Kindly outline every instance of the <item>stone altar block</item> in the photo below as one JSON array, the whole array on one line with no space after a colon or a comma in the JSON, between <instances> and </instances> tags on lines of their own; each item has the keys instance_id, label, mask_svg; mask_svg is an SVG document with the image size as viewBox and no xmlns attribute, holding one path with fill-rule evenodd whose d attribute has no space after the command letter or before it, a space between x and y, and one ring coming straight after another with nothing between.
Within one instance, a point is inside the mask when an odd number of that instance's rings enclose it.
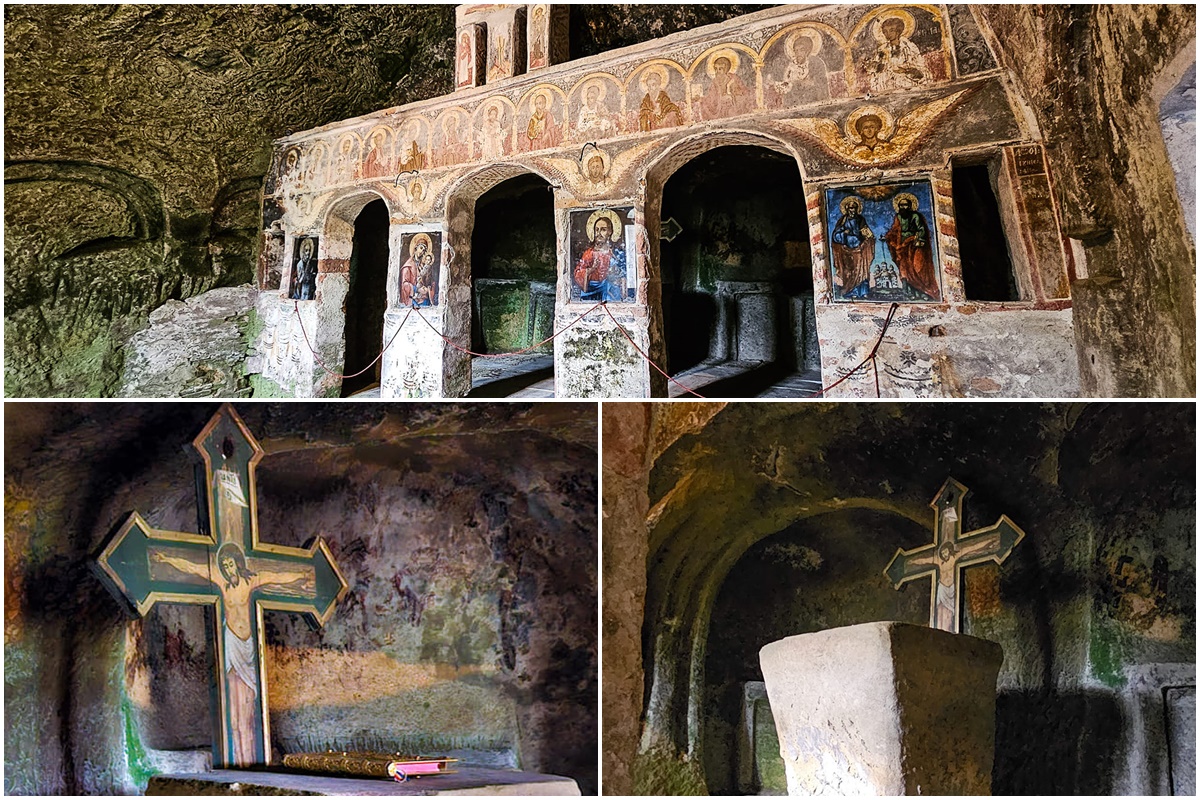
<instances>
[{"instance_id":1,"label":"stone altar block","mask_svg":"<svg viewBox=\"0 0 1200 800\"><path fill-rule=\"evenodd\" d=\"M299 795L322 796L415 796L448 795L505 796L579 796L580 792L576 782L569 778L527 772L463 766L451 774L411 780L403 783L390 780L333 776L322 776L289 772L267 772L236 770L222 770L186 775L161 775L150 778L146 795Z\"/></svg>"},{"instance_id":2,"label":"stone altar block","mask_svg":"<svg viewBox=\"0 0 1200 800\"><path fill-rule=\"evenodd\" d=\"M786 769L789 794L935 794L946 795L989 794L994 752L996 678L1004 655L997 643L905 623L877 622L790 637L767 645L760 650L760 660Z\"/></svg>"}]
</instances>

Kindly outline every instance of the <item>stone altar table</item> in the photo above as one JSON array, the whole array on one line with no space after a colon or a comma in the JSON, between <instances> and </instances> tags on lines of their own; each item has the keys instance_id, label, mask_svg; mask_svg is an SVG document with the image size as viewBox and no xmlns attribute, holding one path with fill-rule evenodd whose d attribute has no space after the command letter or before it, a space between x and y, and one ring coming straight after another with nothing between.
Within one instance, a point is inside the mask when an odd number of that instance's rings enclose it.
<instances>
[{"instance_id":1,"label":"stone altar table","mask_svg":"<svg viewBox=\"0 0 1200 800\"><path fill-rule=\"evenodd\" d=\"M994 750L996 680L1003 657L999 644L963 635L898 622L876 622L790 637L768 644L760 650L760 660L786 770L789 794L949 795L990 794Z\"/></svg>"},{"instance_id":2,"label":"stone altar table","mask_svg":"<svg viewBox=\"0 0 1200 800\"><path fill-rule=\"evenodd\" d=\"M324 776L291 772L264 772L241 770L222 770L193 774L161 775L151 778L146 790L146 795L257 795L362 796L421 796L444 795L519 796L580 796L579 788L571 778L518 771L471 767L462 767L453 773L432 778L412 779L404 783L383 779Z\"/></svg>"}]
</instances>

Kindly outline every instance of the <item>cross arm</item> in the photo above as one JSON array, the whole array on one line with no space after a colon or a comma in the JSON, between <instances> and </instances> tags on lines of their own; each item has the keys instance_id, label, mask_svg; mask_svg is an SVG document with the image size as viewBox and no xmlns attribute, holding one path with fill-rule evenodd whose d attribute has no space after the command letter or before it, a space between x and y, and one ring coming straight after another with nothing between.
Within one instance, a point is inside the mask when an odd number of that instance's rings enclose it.
<instances>
[{"instance_id":1,"label":"cross arm","mask_svg":"<svg viewBox=\"0 0 1200 800\"><path fill-rule=\"evenodd\" d=\"M935 549L928 546L907 551L898 549L885 569L884 574L897 590L905 583L920 577L936 573L938 568L934 557Z\"/></svg>"},{"instance_id":2,"label":"cross arm","mask_svg":"<svg viewBox=\"0 0 1200 800\"><path fill-rule=\"evenodd\" d=\"M316 626L323 626L333 614L337 604L348 591L348 583L342 575L324 539L316 536L305 549L272 545L260 545L269 555L270 563L255 576L259 587L256 594L260 605L265 609L291 611L306 614ZM294 585L298 581L303 581L299 586Z\"/></svg>"},{"instance_id":3,"label":"cross arm","mask_svg":"<svg viewBox=\"0 0 1200 800\"><path fill-rule=\"evenodd\" d=\"M143 616L159 600L198 604L214 604L219 598L219 593L206 574L209 550L213 545L212 538L202 535L153 529L139 514L133 512L108 541L96 558L97 572L102 582L118 600L137 616ZM160 569L155 564L166 564L171 570Z\"/></svg>"},{"instance_id":4,"label":"cross arm","mask_svg":"<svg viewBox=\"0 0 1200 800\"><path fill-rule=\"evenodd\" d=\"M975 531L961 540L962 551L958 562L960 568L991 561L998 565L1004 562L1016 546L1025 536L1024 531L1005 515L1001 515L1000 519L992 526Z\"/></svg>"}]
</instances>

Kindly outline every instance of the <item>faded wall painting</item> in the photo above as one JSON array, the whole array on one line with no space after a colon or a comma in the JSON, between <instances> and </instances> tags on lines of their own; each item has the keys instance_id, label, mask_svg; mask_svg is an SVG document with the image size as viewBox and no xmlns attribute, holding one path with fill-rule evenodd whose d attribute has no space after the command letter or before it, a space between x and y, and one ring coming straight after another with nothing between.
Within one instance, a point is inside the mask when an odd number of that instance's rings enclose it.
<instances>
[{"instance_id":1,"label":"faded wall painting","mask_svg":"<svg viewBox=\"0 0 1200 800\"><path fill-rule=\"evenodd\" d=\"M398 305L403 308L416 308L437 306L439 282L441 272L442 234L440 230L402 233L400 254L401 264L399 279Z\"/></svg>"},{"instance_id":2,"label":"faded wall painting","mask_svg":"<svg viewBox=\"0 0 1200 800\"><path fill-rule=\"evenodd\" d=\"M648 63L634 72L627 85L626 92L629 109L626 129L642 132L649 132L685 125L687 120L685 116L687 89L686 75L682 67L672 61L659 59Z\"/></svg>"},{"instance_id":3,"label":"faded wall painting","mask_svg":"<svg viewBox=\"0 0 1200 800\"><path fill-rule=\"evenodd\" d=\"M539 69L550 65L551 17L550 6L546 4L537 4L530 6L531 10L528 21L528 70Z\"/></svg>"},{"instance_id":4,"label":"faded wall painting","mask_svg":"<svg viewBox=\"0 0 1200 800\"><path fill-rule=\"evenodd\" d=\"M289 299L298 300L315 300L315 292L317 275L318 237L300 237L295 240L293 248L293 260L289 285Z\"/></svg>"},{"instance_id":5,"label":"faded wall painting","mask_svg":"<svg viewBox=\"0 0 1200 800\"><path fill-rule=\"evenodd\" d=\"M944 48L945 41L940 14L919 6L884 6L864 16L853 35L853 59L856 66L859 92L874 95L925 88L949 81L949 60Z\"/></svg>"},{"instance_id":6,"label":"faded wall painting","mask_svg":"<svg viewBox=\"0 0 1200 800\"><path fill-rule=\"evenodd\" d=\"M434 139L433 165L437 167L445 167L469 161L470 127L466 110L456 107L445 111L436 119Z\"/></svg>"},{"instance_id":7,"label":"faded wall painting","mask_svg":"<svg viewBox=\"0 0 1200 800\"><path fill-rule=\"evenodd\" d=\"M512 154L512 135L514 112L511 101L503 97L494 97L485 102L476 113L474 125L475 135L474 158L484 160L499 159Z\"/></svg>"},{"instance_id":8,"label":"faded wall painting","mask_svg":"<svg viewBox=\"0 0 1200 800\"><path fill-rule=\"evenodd\" d=\"M483 84L482 74L486 60L486 44L483 33L483 25L472 24L461 27L457 34L456 59L456 88L460 89L469 88Z\"/></svg>"},{"instance_id":9,"label":"faded wall painting","mask_svg":"<svg viewBox=\"0 0 1200 800\"><path fill-rule=\"evenodd\" d=\"M836 30L819 23L805 23L781 30L765 47L764 64L764 102L768 109L785 109L850 96L849 84L853 71L844 42Z\"/></svg>"},{"instance_id":10,"label":"faded wall painting","mask_svg":"<svg viewBox=\"0 0 1200 800\"><path fill-rule=\"evenodd\" d=\"M700 60L692 72L692 106L694 118L699 121L711 120L747 114L755 110L757 103L756 99L755 54L743 46L731 43L714 49Z\"/></svg>"},{"instance_id":11,"label":"faded wall painting","mask_svg":"<svg viewBox=\"0 0 1200 800\"><path fill-rule=\"evenodd\" d=\"M385 125L381 125L372 129L368 134L366 142L366 154L364 158L360 174L361 178L379 178L395 174L394 166L395 160L393 152L395 136L391 128Z\"/></svg>"},{"instance_id":12,"label":"faded wall painting","mask_svg":"<svg viewBox=\"0 0 1200 800\"><path fill-rule=\"evenodd\" d=\"M517 118L518 122L517 150L521 152L543 150L557 147L565 140L566 124L566 104L564 94L558 87L551 85L536 86L518 104Z\"/></svg>"},{"instance_id":13,"label":"faded wall painting","mask_svg":"<svg viewBox=\"0 0 1200 800\"><path fill-rule=\"evenodd\" d=\"M570 119L573 141L580 142L596 141L616 136L622 132L621 111L622 87L613 76L606 74L596 74L579 81L570 98Z\"/></svg>"},{"instance_id":14,"label":"faded wall painting","mask_svg":"<svg viewBox=\"0 0 1200 800\"><path fill-rule=\"evenodd\" d=\"M840 301L899 302L937 302L941 300L931 184L927 181L909 182L828 188L826 192L826 234L829 247L834 299Z\"/></svg>"},{"instance_id":15,"label":"faded wall painting","mask_svg":"<svg viewBox=\"0 0 1200 800\"><path fill-rule=\"evenodd\" d=\"M637 280L634 211L632 205L614 208L588 209L573 211L570 217L570 252L571 302L635 302L637 292Z\"/></svg>"},{"instance_id":16,"label":"faded wall painting","mask_svg":"<svg viewBox=\"0 0 1200 800\"><path fill-rule=\"evenodd\" d=\"M413 117L406 120L400 129L398 139L400 150L397 168L397 172L419 171L429 166L429 142L430 134L428 121L421 117Z\"/></svg>"}]
</instances>

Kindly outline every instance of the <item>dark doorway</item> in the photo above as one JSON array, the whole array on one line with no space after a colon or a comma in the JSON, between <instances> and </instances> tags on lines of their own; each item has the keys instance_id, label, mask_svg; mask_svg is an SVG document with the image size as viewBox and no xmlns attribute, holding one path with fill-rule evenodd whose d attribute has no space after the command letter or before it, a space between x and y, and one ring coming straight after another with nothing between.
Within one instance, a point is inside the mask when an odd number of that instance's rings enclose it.
<instances>
[{"instance_id":1,"label":"dark doorway","mask_svg":"<svg viewBox=\"0 0 1200 800\"><path fill-rule=\"evenodd\" d=\"M352 252L349 267L350 282L345 304L345 358L343 374L350 376L365 370L363 374L343 379L341 397L347 397L380 384L381 365L378 357L383 345L383 324L386 305L386 284L388 267L390 214L383 200L376 200L366 205L355 220Z\"/></svg>"},{"instance_id":2,"label":"dark doorway","mask_svg":"<svg viewBox=\"0 0 1200 800\"><path fill-rule=\"evenodd\" d=\"M804 192L798 165L793 158L761 147L729 145L711 150L681 167L665 184L661 214L664 235L676 234L671 241L661 241L664 323L669 374L708 397L757 397L782 383L792 386L791 378L802 375L819 387L819 369L808 224Z\"/></svg>"},{"instance_id":3,"label":"dark doorway","mask_svg":"<svg viewBox=\"0 0 1200 800\"><path fill-rule=\"evenodd\" d=\"M758 651L767 644L789 636L877 620L896 620L922 625L928 622L929 589L897 592L885 581L863 582L860 578L891 558L897 546L914 547L924 543L929 535L921 525L895 514L855 508L801 520L751 546L729 571L713 604L704 669L702 760L710 794L787 794L783 762L762 675Z\"/></svg>"},{"instance_id":4,"label":"dark doorway","mask_svg":"<svg viewBox=\"0 0 1200 800\"><path fill-rule=\"evenodd\" d=\"M556 287L556 236L553 193L548 183L537 175L527 174L500 183L477 199L471 249L472 285L472 351L497 356L525 350L553 335ZM553 377L553 342L548 342L526 353L498 358L475 357L472 365L473 389L471 396L507 396L537 386L537 391L551 397L553 390L546 385Z\"/></svg>"},{"instance_id":5,"label":"dark doorway","mask_svg":"<svg viewBox=\"0 0 1200 800\"><path fill-rule=\"evenodd\" d=\"M953 194L965 296L968 300L985 301L1015 301L1020 300L991 173L998 168L998 163L991 164L955 165L952 171Z\"/></svg>"}]
</instances>

